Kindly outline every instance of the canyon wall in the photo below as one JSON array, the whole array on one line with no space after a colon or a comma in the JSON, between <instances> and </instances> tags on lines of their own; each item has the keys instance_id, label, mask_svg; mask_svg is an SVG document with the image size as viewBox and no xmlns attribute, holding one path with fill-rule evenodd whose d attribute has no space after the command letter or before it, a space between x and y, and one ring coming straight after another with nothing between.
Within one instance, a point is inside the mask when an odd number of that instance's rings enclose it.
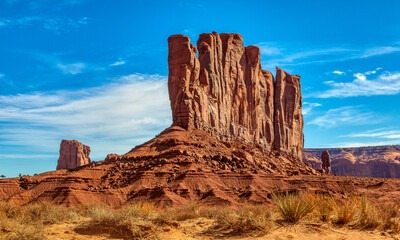
<instances>
[{"instance_id":1,"label":"canyon wall","mask_svg":"<svg viewBox=\"0 0 400 240\"><path fill-rule=\"evenodd\" d=\"M331 173L342 176L374 177L389 178L400 178L400 145L394 145L390 146L380 146L364 147L342 148L312 149L303 149L303 161L310 164L315 169L321 169L321 162L320 158L322 150L328 150L330 155L331 163Z\"/></svg>"},{"instance_id":2,"label":"canyon wall","mask_svg":"<svg viewBox=\"0 0 400 240\"><path fill-rule=\"evenodd\" d=\"M253 45L244 47L242 36L238 34L218 33L214 32L201 34L197 42L197 49L186 35L174 35L168 38L169 50L168 62L169 66L169 76L168 83L173 119L173 126L179 126L188 130L197 129L202 130L221 140L232 140L238 138L260 145L264 150L288 157L300 160L303 146L303 118L301 112L302 100L299 76L292 76L277 67L276 83L271 73L261 69L260 49Z\"/></svg>"}]
</instances>

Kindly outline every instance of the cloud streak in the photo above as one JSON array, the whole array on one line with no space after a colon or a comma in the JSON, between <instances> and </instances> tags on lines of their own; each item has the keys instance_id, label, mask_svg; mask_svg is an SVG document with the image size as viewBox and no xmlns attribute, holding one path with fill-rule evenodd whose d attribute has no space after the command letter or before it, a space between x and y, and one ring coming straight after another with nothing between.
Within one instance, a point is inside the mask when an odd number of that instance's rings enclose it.
<instances>
[{"instance_id":1,"label":"cloud streak","mask_svg":"<svg viewBox=\"0 0 400 240\"><path fill-rule=\"evenodd\" d=\"M64 74L68 74L75 75L81 73L86 67L87 66L83 63L64 64L63 64L60 63L55 66L60 69Z\"/></svg>"},{"instance_id":2,"label":"cloud streak","mask_svg":"<svg viewBox=\"0 0 400 240\"><path fill-rule=\"evenodd\" d=\"M168 97L166 77L157 75L131 74L117 79L112 83L98 87L76 91L41 92L37 93L0 96L0 145L0 149L9 146L21 146L17 149L36 149L40 154L47 153L51 155L57 155L59 144L62 138L71 139L77 139L92 147L93 158L98 160L103 159L107 153L115 152L121 154L126 152L136 145L153 137L162 130L171 124L171 115ZM0 154L10 154L0 150Z\"/></svg>"},{"instance_id":3,"label":"cloud streak","mask_svg":"<svg viewBox=\"0 0 400 240\"><path fill-rule=\"evenodd\" d=\"M264 55L276 55L276 58L270 58L262 61L263 68L269 68L277 66L289 66L331 62L338 62L356 59L363 59L382 55L400 52L400 48L397 43L392 46L380 46L367 48L347 47L338 47L315 49L305 49L301 51L291 51L291 49L287 49L275 47L271 47L268 43L260 43L264 45ZM334 73L341 75L342 71L335 71ZM263 54L263 46L260 46L261 52Z\"/></svg>"},{"instance_id":4,"label":"cloud streak","mask_svg":"<svg viewBox=\"0 0 400 240\"><path fill-rule=\"evenodd\" d=\"M123 60L118 60L120 61L117 61L109 65L110 66L118 66L126 64L127 63Z\"/></svg>"},{"instance_id":5,"label":"cloud streak","mask_svg":"<svg viewBox=\"0 0 400 240\"><path fill-rule=\"evenodd\" d=\"M392 139L400 139L400 130L396 130L384 128L380 128L380 129L369 130L364 132L358 133L354 133L346 135L342 136L344 137L361 138L373 138Z\"/></svg>"},{"instance_id":6,"label":"cloud streak","mask_svg":"<svg viewBox=\"0 0 400 240\"><path fill-rule=\"evenodd\" d=\"M38 26L42 26L43 29L51 31L58 35L63 33L77 30L81 26L88 24L88 18L86 17L77 18L63 17L57 17L43 16L38 15L34 16L26 16L18 18L0 18L0 28L10 27L14 27L18 26L21 27Z\"/></svg>"},{"instance_id":7,"label":"cloud streak","mask_svg":"<svg viewBox=\"0 0 400 240\"><path fill-rule=\"evenodd\" d=\"M312 110L313 108L322 106L322 104L316 103L303 102L302 109L302 114L305 115L309 114Z\"/></svg>"},{"instance_id":8,"label":"cloud streak","mask_svg":"<svg viewBox=\"0 0 400 240\"><path fill-rule=\"evenodd\" d=\"M373 112L364 111L360 106L346 106L334 109L330 109L323 114L315 118L306 124L312 125L316 125L319 127L330 128L334 127L338 125L365 125L378 123L380 121Z\"/></svg>"}]
</instances>

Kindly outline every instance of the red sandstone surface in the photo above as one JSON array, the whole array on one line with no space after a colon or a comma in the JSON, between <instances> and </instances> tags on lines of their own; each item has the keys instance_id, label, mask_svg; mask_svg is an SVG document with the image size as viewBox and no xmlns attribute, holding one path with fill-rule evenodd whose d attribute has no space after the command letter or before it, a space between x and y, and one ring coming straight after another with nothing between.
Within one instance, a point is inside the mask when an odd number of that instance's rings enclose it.
<instances>
[{"instance_id":1,"label":"red sandstone surface","mask_svg":"<svg viewBox=\"0 0 400 240\"><path fill-rule=\"evenodd\" d=\"M342 176L376 177L383 178L400 178L400 145L395 145L391 146L378 146L364 147L342 148L314 149L304 149L303 154L303 161L310 164L313 168L317 169L321 168L321 161L320 157L323 150L328 150L330 155L331 163L331 173Z\"/></svg>"},{"instance_id":2,"label":"red sandstone surface","mask_svg":"<svg viewBox=\"0 0 400 240\"><path fill-rule=\"evenodd\" d=\"M105 160L72 169L48 172L31 177L25 176L17 178L0 180L0 200L13 201L20 204L46 200L65 205L72 205L91 202L103 203L119 206L139 201L148 201L160 206L179 206L183 204L194 202L204 205L227 204L236 205L270 203L270 192L306 190L331 193L339 196L348 192L359 193L367 193L377 201L388 201L399 197L400 181L396 180L323 176L300 160L303 147L303 120L301 112L301 103L300 77L286 73L282 69L277 69L275 82L272 73L261 69L259 48L255 46L244 47L241 34L201 34L197 43L198 57L195 45L190 44L190 38L183 35L175 35L168 38L169 50L169 76L168 83L173 119L173 125L162 132L155 138L135 148L123 155L109 154Z\"/></svg>"}]
</instances>

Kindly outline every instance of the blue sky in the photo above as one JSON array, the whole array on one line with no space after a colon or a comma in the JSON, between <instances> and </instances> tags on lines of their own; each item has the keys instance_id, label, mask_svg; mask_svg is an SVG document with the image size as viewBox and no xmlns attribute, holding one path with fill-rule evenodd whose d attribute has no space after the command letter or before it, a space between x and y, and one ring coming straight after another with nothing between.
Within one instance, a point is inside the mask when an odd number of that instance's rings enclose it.
<instances>
[{"instance_id":1,"label":"blue sky","mask_svg":"<svg viewBox=\"0 0 400 240\"><path fill-rule=\"evenodd\" d=\"M167 90L167 37L173 34L187 34L195 44L199 34L205 32L231 32L243 34L245 45L255 44L261 47L263 68L275 72L275 65L291 73L302 76L305 147L326 147L400 144L400 60L400 1L366 1L197 1L59 0L0 0L0 173L11 177L20 174L33 174L55 169L58 156L59 145L62 139L76 139L92 147L92 160L103 160L108 153L123 154L136 145L150 139L172 123Z\"/></svg>"}]
</instances>

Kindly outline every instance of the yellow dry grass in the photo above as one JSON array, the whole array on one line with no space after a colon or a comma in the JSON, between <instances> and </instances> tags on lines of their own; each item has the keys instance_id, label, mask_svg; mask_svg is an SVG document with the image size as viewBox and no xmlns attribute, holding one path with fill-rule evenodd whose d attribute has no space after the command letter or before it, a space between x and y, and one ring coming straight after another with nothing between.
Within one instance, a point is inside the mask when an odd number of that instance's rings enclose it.
<instances>
[{"instance_id":1,"label":"yellow dry grass","mask_svg":"<svg viewBox=\"0 0 400 240\"><path fill-rule=\"evenodd\" d=\"M150 203L138 203L115 209L105 205L90 205L71 208L58 206L45 202L35 203L24 206L18 206L8 202L0 202L0 240L72 239L169 239L172 235L177 239L200 239L231 238L240 239L248 237L254 238L262 236L275 236L289 223L304 227L310 231L310 238L319 231L323 232L325 228L341 233L345 231L359 231L352 234L370 234L364 230L397 236L400 232L400 204L389 204L382 206L372 204L366 196L347 196L343 199L335 199L328 195L320 195L305 192L295 193L273 194L274 208L263 205L251 206L243 206L239 208L223 207L207 207L190 204L180 208L160 210ZM302 231L305 237L307 232Z\"/></svg>"}]
</instances>

